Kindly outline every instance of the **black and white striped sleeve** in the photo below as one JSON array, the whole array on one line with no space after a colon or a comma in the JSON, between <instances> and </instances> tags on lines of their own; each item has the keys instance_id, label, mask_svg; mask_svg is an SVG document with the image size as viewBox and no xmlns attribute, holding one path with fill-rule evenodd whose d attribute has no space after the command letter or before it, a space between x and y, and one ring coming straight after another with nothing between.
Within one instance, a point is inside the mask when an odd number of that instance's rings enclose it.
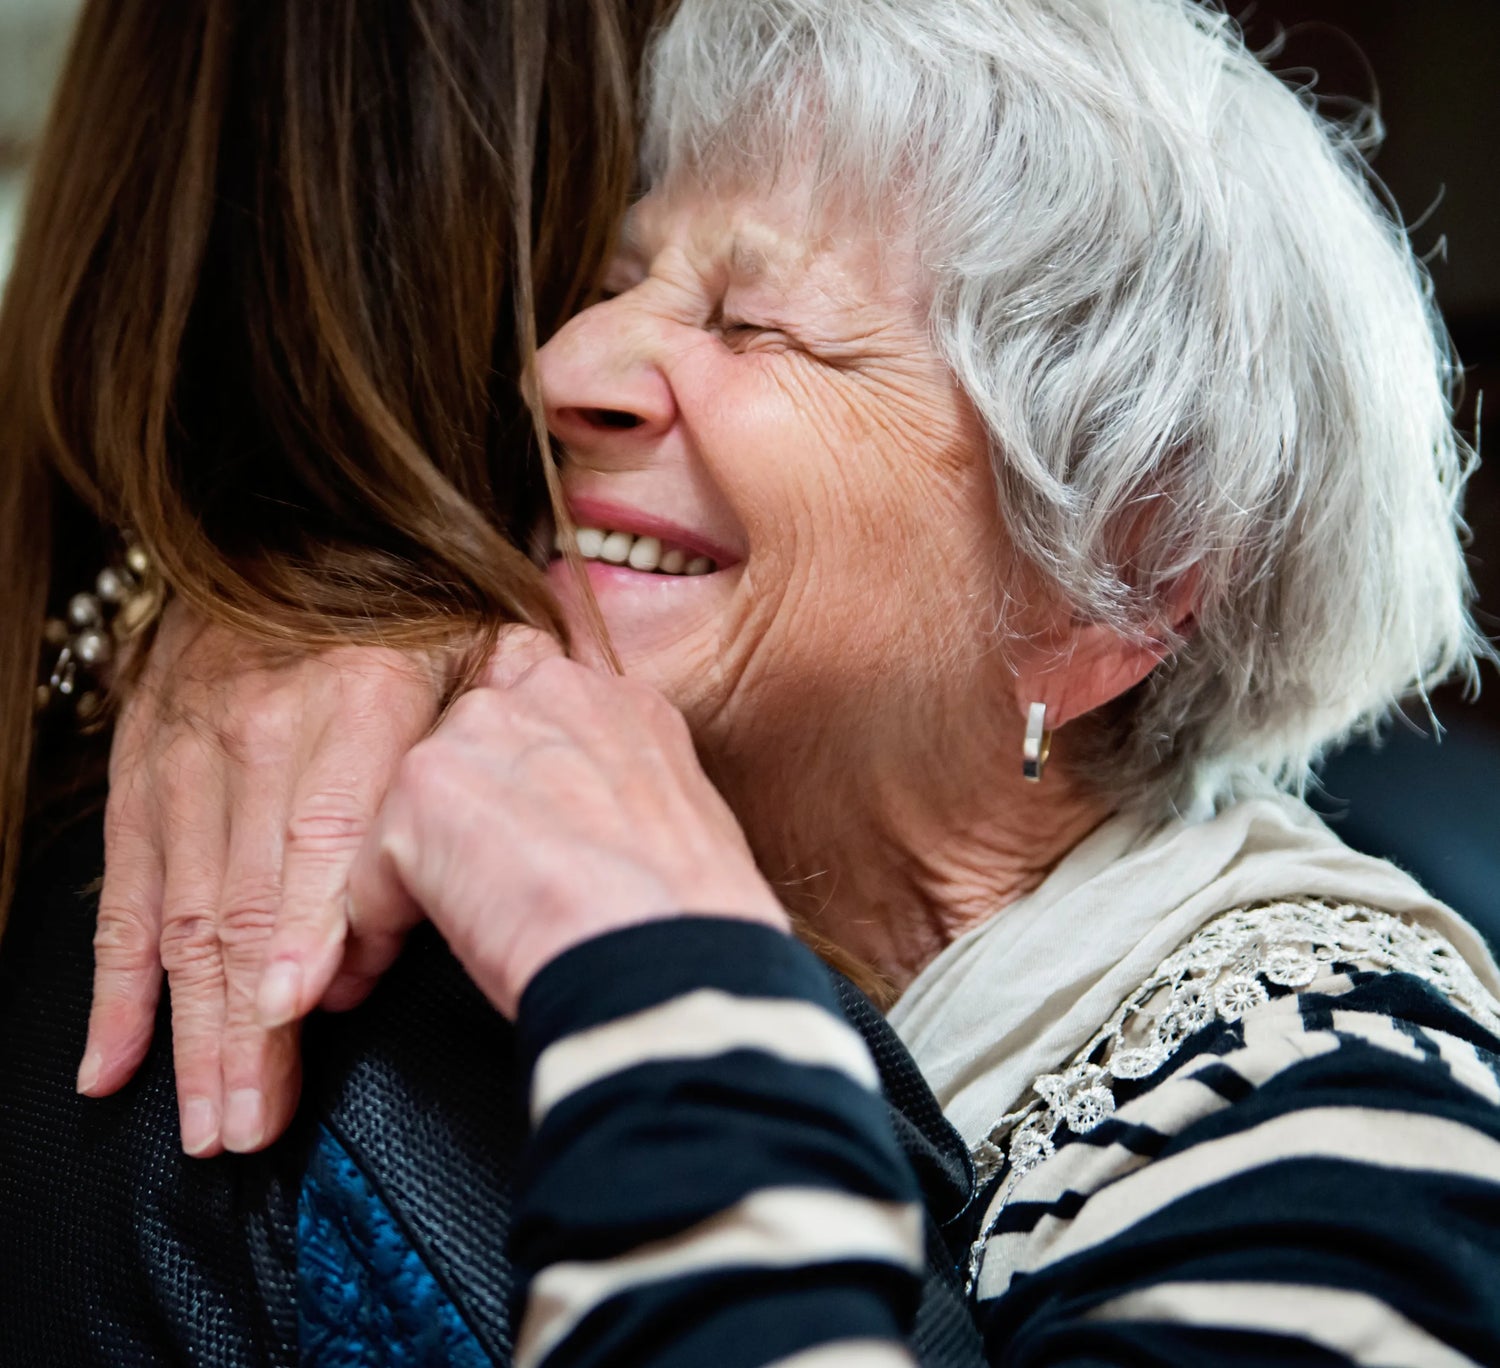
<instances>
[{"instance_id":1,"label":"black and white striped sleeve","mask_svg":"<svg viewBox=\"0 0 1500 1368\"><path fill-rule=\"evenodd\" d=\"M1417 979L1399 974L1354 974L1335 992L1288 994L1208 1032L1167 1076L1145 1080L1104 1125L1059 1143L1053 1156L1023 1177L990 1225L977 1290L990 1361L1015 1367L1088 1368L1125 1364L1242 1366L1320 1364L1462 1368L1500 1364L1500 1041Z\"/></svg>"},{"instance_id":2,"label":"black and white striped sleeve","mask_svg":"<svg viewBox=\"0 0 1500 1368\"><path fill-rule=\"evenodd\" d=\"M874 1066L861 1038L843 1018L823 966L799 943L766 927L720 918L684 917L612 933L571 950L540 973L523 998L518 1029L529 1066L533 1134L520 1178L511 1250L529 1282L515 1361L518 1368L629 1364L652 1368L783 1364L806 1368L894 1368L912 1363L903 1344L918 1297L922 1226L916 1183L893 1135Z\"/></svg>"}]
</instances>

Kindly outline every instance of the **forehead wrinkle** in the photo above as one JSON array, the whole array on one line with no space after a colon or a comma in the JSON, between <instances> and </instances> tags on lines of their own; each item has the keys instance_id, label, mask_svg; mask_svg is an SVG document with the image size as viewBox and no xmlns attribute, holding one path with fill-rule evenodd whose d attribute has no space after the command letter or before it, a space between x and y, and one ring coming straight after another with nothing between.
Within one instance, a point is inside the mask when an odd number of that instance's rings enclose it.
<instances>
[{"instance_id":1,"label":"forehead wrinkle","mask_svg":"<svg viewBox=\"0 0 1500 1368\"><path fill-rule=\"evenodd\" d=\"M775 195L748 203L740 202L729 208L727 219L716 224L714 236L723 264L734 279L747 283L786 284L805 273L817 253L813 237L798 213L791 213L789 223L786 205Z\"/></svg>"},{"instance_id":2,"label":"forehead wrinkle","mask_svg":"<svg viewBox=\"0 0 1500 1368\"><path fill-rule=\"evenodd\" d=\"M804 244L796 244L802 250L794 250L792 243L760 224L734 224L727 248L723 249L721 259L730 280L738 284L768 285L774 288L786 288L806 275L809 262Z\"/></svg>"},{"instance_id":3,"label":"forehead wrinkle","mask_svg":"<svg viewBox=\"0 0 1500 1368\"><path fill-rule=\"evenodd\" d=\"M647 269L665 252L700 278L711 291L733 286L768 292L758 307L782 310L823 340L847 346L860 342L875 347L904 346L911 326L925 324L916 296L923 294L921 287L887 298L888 270L901 271L906 244L875 232L852 256L840 249L850 225L818 216L793 194L778 201L772 195L750 202L709 191L700 196L652 194L632 206L618 245Z\"/></svg>"}]
</instances>

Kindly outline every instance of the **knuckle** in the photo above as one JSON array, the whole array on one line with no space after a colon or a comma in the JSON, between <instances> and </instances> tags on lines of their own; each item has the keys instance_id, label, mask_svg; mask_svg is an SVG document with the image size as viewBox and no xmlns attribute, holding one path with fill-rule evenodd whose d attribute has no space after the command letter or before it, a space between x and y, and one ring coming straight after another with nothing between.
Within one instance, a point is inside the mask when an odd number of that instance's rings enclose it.
<instances>
[{"instance_id":1,"label":"knuckle","mask_svg":"<svg viewBox=\"0 0 1500 1368\"><path fill-rule=\"evenodd\" d=\"M120 716L115 728L110 750L109 772L112 782L118 776L135 772L139 767L153 733L154 714L149 710L138 686L127 693L122 701Z\"/></svg>"},{"instance_id":2,"label":"knuckle","mask_svg":"<svg viewBox=\"0 0 1500 1368\"><path fill-rule=\"evenodd\" d=\"M696 753L689 724L681 711L662 697L658 703L659 713L659 724L667 740Z\"/></svg>"},{"instance_id":3,"label":"knuckle","mask_svg":"<svg viewBox=\"0 0 1500 1368\"><path fill-rule=\"evenodd\" d=\"M412 749L402 760L398 780L399 788L417 802L422 802L446 792L452 786L452 762L445 746L432 740L421 743Z\"/></svg>"},{"instance_id":4,"label":"knuckle","mask_svg":"<svg viewBox=\"0 0 1500 1368\"><path fill-rule=\"evenodd\" d=\"M340 855L352 852L363 840L368 829L368 817L350 795L323 793L308 801L288 818L284 834L287 855Z\"/></svg>"},{"instance_id":5,"label":"knuckle","mask_svg":"<svg viewBox=\"0 0 1500 1368\"><path fill-rule=\"evenodd\" d=\"M639 680L625 679L618 682L619 695L639 724L660 739L674 741L687 735L686 722L679 710L656 688ZM618 712L618 705L610 711Z\"/></svg>"},{"instance_id":6,"label":"knuckle","mask_svg":"<svg viewBox=\"0 0 1500 1368\"><path fill-rule=\"evenodd\" d=\"M450 710L450 718L459 729L492 732L514 713L514 704L507 701L499 690L492 688L476 688L464 694L457 699Z\"/></svg>"},{"instance_id":7,"label":"knuckle","mask_svg":"<svg viewBox=\"0 0 1500 1368\"><path fill-rule=\"evenodd\" d=\"M238 947L268 939L276 923L281 904L280 880L270 876L240 879L227 885L217 919L217 935L224 947Z\"/></svg>"},{"instance_id":8,"label":"knuckle","mask_svg":"<svg viewBox=\"0 0 1500 1368\"><path fill-rule=\"evenodd\" d=\"M359 654L349 658L349 667L340 673L347 704L357 709L369 708L372 716L385 704L392 702L403 703L409 699L435 696L438 691L435 679L421 658L385 648L353 648Z\"/></svg>"},{"instance_id":9,"label":"knuckle","mask_svg":"<svg viewBox=\"0 0 1500 1368\"><path fill-rule=\"evenodd\" d=\"M216 963L221 955L219 935L215 919L209 915L197 913L172 917L163 926L160 944L161 962L170 975L192 974Z\"/></svg>"},{"instance_id":10,"label":"knuckle","mask_svg":"<svg viewBox=\"0 0 1500 1368\"><path fill-rule=\"evenodd\" d=\"M270 940L276 926L277 908L252 904L226 904L219 914L217 929L219 946L224 952L234 953L261 946Z\"/></svg>"},{"instance_id":11,"label":"knuckle","mask_svg":"<svg viewBox=\"0 0 1500 1368\"><path fill-rule=\"evenodd\" d=\"M261 763L283 756L295 746L299 731L299 714L290 702L275 696L257 703L237 722L235 748L245 763Z\"/></svg>"},{"instance_id":12,"label":"knuckle","mask_svg":"<svg viewBox=\"0 0 1500 1368\"><path fill-rule=\"evenodd\" d=\"M156 949L154 919L144 914L139 907L121 902L108 905L101 903L92 942L96 958L101 963L116 964L148 958Z\"/></svg>"},{"instance_id":13,"label":"knuckle","mask_svg":"<svg viewBox=\"0 0 1500 1368\"><path fill-rule=\"evenodd\" d=\"M393 786L393 793L406 793L420 787L429 762L428 758L431 748L431 741L427 740L417 744L402 757L397 766Z\"/></svg>"},{"instance_id":14,"label":"knuckle","mask_svg":"<svg viewBox=\"0 0 1500 1368\"><path fill-rule=\"evenodd\" d=\"M289 844L301 847L345 847L362 839L367 825L367 816L349 799L325 799L301 808L287 819L286 834Z\"/></svg>"}]
</instances>

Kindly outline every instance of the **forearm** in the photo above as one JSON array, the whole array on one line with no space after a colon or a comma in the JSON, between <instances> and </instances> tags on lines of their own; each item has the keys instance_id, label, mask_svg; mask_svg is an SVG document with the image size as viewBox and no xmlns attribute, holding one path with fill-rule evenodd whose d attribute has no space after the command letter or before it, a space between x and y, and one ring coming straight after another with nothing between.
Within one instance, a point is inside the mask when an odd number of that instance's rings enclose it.
<instances>
[{"instance_id":1,"label":"forearm","mask_svg":"<svg viewBox=\"0 0 1500 1368\"><path fill-rule=\"evenodd\" d=\"M822 966L803 947L778 932L744 922L704 918L662 922L601 937L566 954L538 976L521 1003L520 1030L531 1071L533 1135L512 1235L512 1255L531 1280L516 1362L520 1368L535 1364L776 1363L894 1365L911 1363L903 1345L918 1291L921 1243L915 1183L896 1144L865 1046L839 1013Z\"/></svg>"}]
</instances>

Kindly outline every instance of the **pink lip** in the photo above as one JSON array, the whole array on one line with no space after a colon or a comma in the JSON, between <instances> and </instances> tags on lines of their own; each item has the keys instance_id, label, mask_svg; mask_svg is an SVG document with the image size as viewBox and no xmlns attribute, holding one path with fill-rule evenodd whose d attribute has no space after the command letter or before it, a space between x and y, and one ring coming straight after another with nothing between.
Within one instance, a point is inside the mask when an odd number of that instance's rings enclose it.
<instances>
[{"instance_id":1,"label":"pink lip","mask_svg":"<svg viewBox=\"0 0 1500 1368\"><path fill-rule=\"evenodd\" d=\"M622 505L589 497L567 497L567 504L577 525L653 537L670 546L712 559L720 570L739 562L741 556L696 532L671 522Z\"/></svg>"}]
</instances>

